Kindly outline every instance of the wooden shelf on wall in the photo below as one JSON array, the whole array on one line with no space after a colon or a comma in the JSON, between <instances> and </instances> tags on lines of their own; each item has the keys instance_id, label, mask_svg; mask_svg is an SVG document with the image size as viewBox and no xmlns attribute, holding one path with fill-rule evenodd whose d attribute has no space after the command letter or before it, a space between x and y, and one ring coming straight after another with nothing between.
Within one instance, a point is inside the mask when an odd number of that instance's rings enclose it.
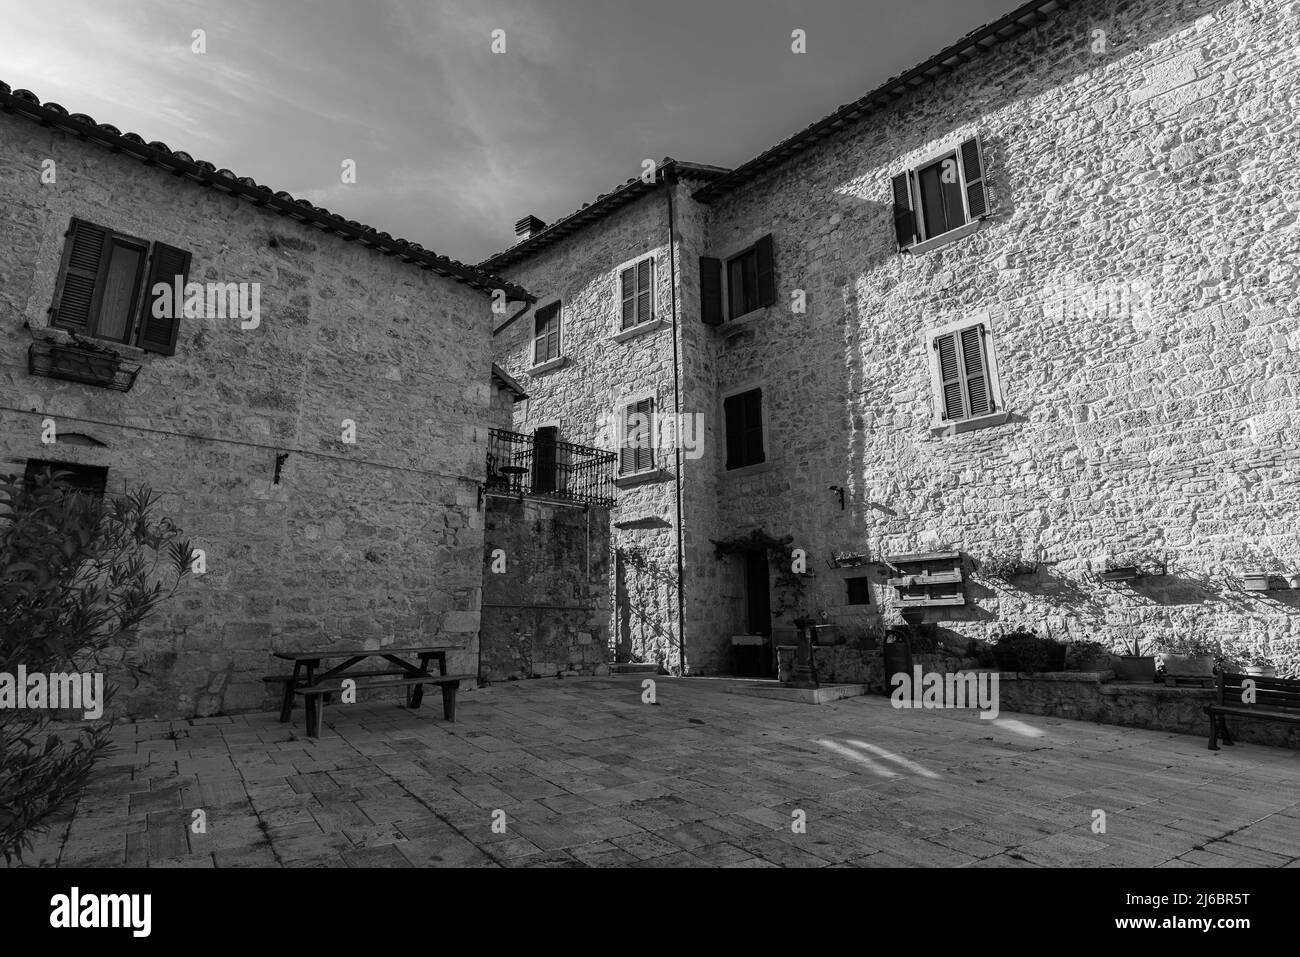
<instances>
[{"instance_id":1,"label":"wooden shelf on wall","mask_svg":"<svg viewBox=\"0 0 1300 957\"><path fill-rule=\"evenodd\" d=\"M889 555L885 560L899 575L886 582L896 590L895 604L902 608L962 606L966 604L965 581L960 552L955 551Z\"/></svg>"}]
</instances>

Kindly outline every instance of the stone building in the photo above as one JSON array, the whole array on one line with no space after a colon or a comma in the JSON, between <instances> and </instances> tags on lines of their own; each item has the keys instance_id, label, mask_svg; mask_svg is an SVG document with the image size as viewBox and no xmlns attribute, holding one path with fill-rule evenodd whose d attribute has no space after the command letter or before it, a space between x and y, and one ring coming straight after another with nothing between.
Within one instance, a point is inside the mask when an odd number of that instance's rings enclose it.
<instances>
[{"instance_id":1,"label":"stone building","mask_svg":"<svg viewBox=\"0 0 1300 957\"><path fill-rule=\"evenodd\" d=\"M1243 591L1244 573L1272 558L1281 587L1300 570L1296 298L1300 202L1293 162L1300 144L1300 3L1278 0L1033 0L731 171L669 160L549 226L525 216L516 245L480 264L529 288L538 307L495 334L495 359L530 395L514 407L517 432L553 427L572 441L622 448L614 522L615 639L620 658L641 657L698 674L733 670L732 636L774 631L822 613L844 633L861 638L906 613L965 637L985 637L1023 625L1064 638L1222 639L1230 652L1269 654L1283 669L1300 666L1299 590ZM698 416L700 446L638 448L644 413Z\"/></svg>"},{"instance_id":2,"label":"stone building","mask_svg":"<svg viewBox=\"0 0 1300 957\"><path fill-rule=\"evenodd\" d=\"M83 484L118 491L148 484L161 495L161 508L204 553L206 572L187 581L143 631L140 650L153 678L134 690L123 688L125 709L137 714L201 715L265 705L264 673L282 671L269 652L323 647L328 643L379 645L446 642L463 646L447 663L454 673L478 671L484 529L483 484L489 428L508 406L510 384L490 373L491 292L501 288L518 305L528 297L522 288L229 173L0 84L0 319L0 471L20 474L40 461L75 467ZM194 315L147 308L154 280L178 276L191 283L237 284L233 301L204 290Z\"/></svg>"}]
</instances>

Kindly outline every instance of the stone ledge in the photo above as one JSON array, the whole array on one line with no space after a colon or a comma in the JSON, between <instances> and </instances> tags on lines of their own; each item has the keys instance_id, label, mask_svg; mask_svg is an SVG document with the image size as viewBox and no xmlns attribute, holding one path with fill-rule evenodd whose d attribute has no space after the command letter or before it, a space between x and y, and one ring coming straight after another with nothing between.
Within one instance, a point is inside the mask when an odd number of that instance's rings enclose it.
<instances>
[{"instance_id":1,"label":"stone ledge","mask_svg":"<svg viewBox=\"0 0 1300 957\"><path fill-rule=\"evenodd\" d=\"M733 693L765 698L815 704L822 704L850 697L862 696L869 693L866 684L827 685L816 688L800 688L786 687L773 682L769 686L757 685L740 685L727 689Z\"/></svg>"},{"instance_id":2,"label":"stone ledge","mask_svg":"<svg viewBox=\"0 0 1300 957\"><path fill-rule=\"evenodd\" d=\"M1114 677L1114 671L1088 672L1054 672L1032 673L998 671L996 668L983 668L979 669L967 669L968 671L1000 673L1002 681L1029 681L1033 680L1044 681L1078 681L1098 683L1108 681Z\"/></svg>"}]
</instances>

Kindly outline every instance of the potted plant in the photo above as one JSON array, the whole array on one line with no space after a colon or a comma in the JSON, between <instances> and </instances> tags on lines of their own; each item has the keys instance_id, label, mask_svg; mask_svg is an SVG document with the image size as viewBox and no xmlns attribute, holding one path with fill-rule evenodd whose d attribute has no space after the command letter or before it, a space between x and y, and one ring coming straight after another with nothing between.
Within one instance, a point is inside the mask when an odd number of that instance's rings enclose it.
<instances>
[{"instance_id":1,"label":"potted plant","mask_svg":"<svg viewBox=\"0 0 1300 957\"><path fill-rule=\"evenodd\" d=\"M975 558L975 567L984 577L1007 581L1013 578L1034 574L1039 566L1038 561L1025 555L1021 551L1010 548L996 548L985 554Z\"/></svg>"},{"instance_id":2,"label":"potted plant","mask_svg":"<svg viewBox=\"0 0 1300 957\"><path fill-rule=\"evenodd\" d=\"M1247 664L1243 665L1241 674L1259 677L1277 677L1277 670L1275 664L1271 658L1259 653L1251 656Z\"/></svg>"},{"instance_id":3,"label":"potted plant","mask_svg":"<svg viewBox=\"0 0 1300 957\"><path fill-rule=\"evenodd\" d=\"M1246 591L1259 592L1269 591L1275 577L1283 576L1288 568L1276 557L1270 554L1252 552L1247 556L1246 567L1243 573L1244 587Z\"/></svg>"},{"instance_id":4,"label":"potted plant","mask_svg":"<svg viewBox=\"0 0 1300 957\"><path fill-rule=\"evenodd\" d=\"M1097 672L1113 670L1111 649L1100 641L1092 640L1071 641L1067 647L1067 669L1085 672Z\"/></svg>"},{"instance_id":5,"label":"potted plant","mask_svg":"<svg viewBox=\"0 0 1300 957\"><path fill-rule=\"evenodd\" d=\"M1145 576L1162 576L1167 574L1171 553L1165 550L1126 550L1112 554L1107 558L1104 570L1101 575L1102 580L1110 582L1129 581Z\"/></svg>"},{"instance_id":6,"label":"potted plant","mask_svg":"<svg viewBox=\"0 0 1300 957\"><path fill-rule=\"evenodd\" d=\"M1114 667L1117 679L1123 681L1146 682L1154 682L1156 678L1156 660L1153 654L1143 653L1150 650L1149 645L1138 635L1130 634L1120 639L1121 645L1120 655Z\"/></svg>"},{"instance_id":7,"label":"potted plant","mask_svg":"<svg viewBox=\"0 0 1300 957\"><path fill-rule=\"evenodd\" d=\"M1218 662L1223 658L1220 644L1217 640L1195 635L1175 635L1162 644L1163 650L1157 657L1157 676L1165 678L1209 678L1215 675Z\"/></svg>"}]
</instances>

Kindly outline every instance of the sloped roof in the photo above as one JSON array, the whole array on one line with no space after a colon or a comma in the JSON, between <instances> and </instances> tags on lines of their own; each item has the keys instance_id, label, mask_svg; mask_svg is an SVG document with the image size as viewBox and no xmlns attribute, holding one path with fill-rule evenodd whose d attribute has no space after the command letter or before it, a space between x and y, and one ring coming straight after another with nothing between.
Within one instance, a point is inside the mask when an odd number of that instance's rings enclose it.
<instances>
[{"instance_id":1,"label":"sloped roof","mask_svg":"<svg viewBox=\"0 0 1300 957\"><path fill-rule=\"evenodd\" d=\"M562 218L528 239L521 242L480 262L478 268L495 270L519 261L531 255L654 190L669 177L698 180L709 182L728 173L725 168L679 161L668 157L657 167L653 183L646 183L641 177L631 178L610 192L598 195L592 203L585 203L576 211Z\"/></svg>"},{"instance_id":2,"label":"sloped roof","mask_svg":"<svg viewBox=\"0 0 1300 957\"><path fill-rule=\"evenodd\" d=\"M111 151L128 155L147 165L160 167L203 186L249 200L252 204L349 241L356 241L387 256L396 256L402 261L464 284L487 294L501 288L513 300L533 300L526 290L478 268L438 254L419 245L340 216L282 191L277 191L231 172L155 141L147 143L138 133L123 133L110 124L98 124L86 114L70 114L59 103L42 103L36 95L26 90L12 91L10 86L0 80L0 110L30 119L42 125L64 130L82 140L98 143Z\"/></svg>"},{"instance_id":3,"label":"sloped roof","mask_svg":"<svg viewBox=\"0 0 1300 957\"><path fill-rule=\"evenodd\" d=\"M1073 0L1030 0L999 19L975 30L915 67L890 79L864 96L840 108L724 175L714 179L692 194L695 199L707 203L726 194L867 115L884 109L906 94L975 59L1000 44L1031 29L1068 5Z\"/></svg>"}]
</instances>

